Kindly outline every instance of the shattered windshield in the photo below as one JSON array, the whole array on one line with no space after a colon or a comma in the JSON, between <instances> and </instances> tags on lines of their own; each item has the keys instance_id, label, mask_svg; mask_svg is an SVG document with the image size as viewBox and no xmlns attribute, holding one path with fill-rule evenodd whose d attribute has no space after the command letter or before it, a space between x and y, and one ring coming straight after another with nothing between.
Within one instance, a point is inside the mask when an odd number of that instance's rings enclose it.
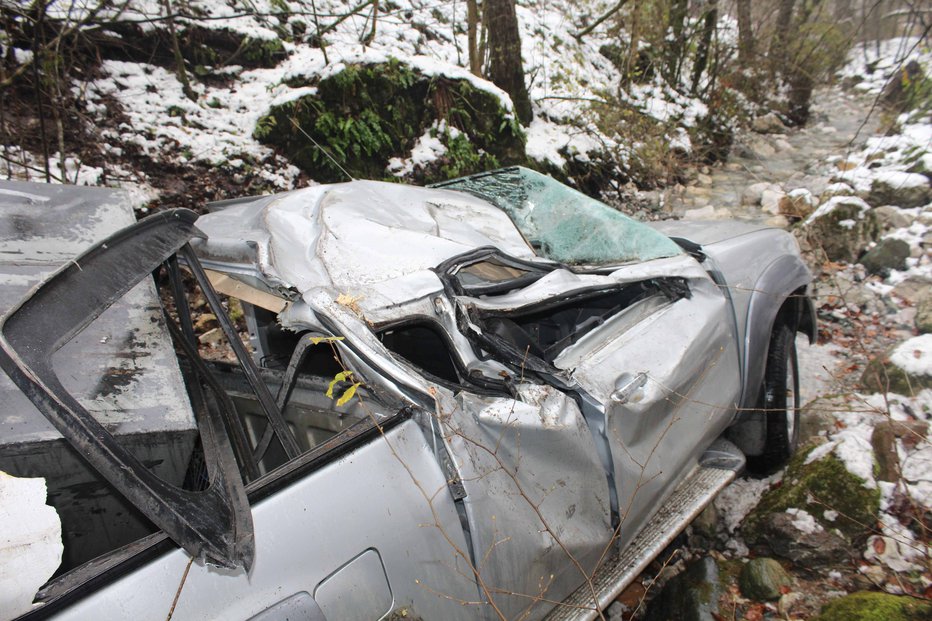
<instances>
[{"instance_id":1,"label":"shattered windshield","mask_svg":"<svg viewBox=\"0 0 932 621\"><path fill-rule=\"evenodd\" d=\"M566 264L608 264L649 260L678 255L683 251L671 240L657 231L626 216L614 209L573 189L543 174L519 166L450 181L435 186L469 193L488 201L505 211L540 256Z\"/></svg>"}]
</instances>

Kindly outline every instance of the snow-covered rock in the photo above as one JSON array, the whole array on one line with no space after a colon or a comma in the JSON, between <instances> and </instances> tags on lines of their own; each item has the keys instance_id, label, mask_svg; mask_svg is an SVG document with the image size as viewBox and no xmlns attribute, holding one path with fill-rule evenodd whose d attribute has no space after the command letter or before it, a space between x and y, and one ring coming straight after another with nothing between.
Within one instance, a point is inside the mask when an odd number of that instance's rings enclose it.
<instances>
[{"instance_id":1,"label":"snow-covered rock","mask_svg":"<svg viewBox=\"0 0 932 621\"><path fill-rule=\"evenodd\" d=\"M835 196L826 201L804 221L801 231L813 249L821 249L829 260L854 263L872 241L876 240L879 234L879 226L875 215L867 203L858 197L848 196Z\"/></svg>"}]
</instances>

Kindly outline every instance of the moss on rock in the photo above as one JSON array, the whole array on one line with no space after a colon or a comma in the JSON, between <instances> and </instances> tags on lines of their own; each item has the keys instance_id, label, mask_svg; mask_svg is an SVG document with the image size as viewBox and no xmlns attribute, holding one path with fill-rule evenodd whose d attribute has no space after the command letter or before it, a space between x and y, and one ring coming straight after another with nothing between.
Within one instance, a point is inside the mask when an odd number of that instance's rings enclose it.
<instances>
[{"instance_id":1,"label":"moss on rock","mask_svg":"<svg viewBox=\"0 0 932 621\"><path fill-rule=\"evenodd\" d=\"M415 173L413 180L427 182L468 174L503 165L524 162L524 136L517 122L492 93L476 88L468 81L425 75L398 60L391 59L385 63L349 66L318 83L290 82L291 87L316 86L316 92L273 107L258 122L253 135L259 140L280 149L298 166L320 181L345 180L345 175L307 136L329 150L337 161L354 177L376 179L385 178L389 160L394 157L407 158L418 139L429 131L445 145L446 153L431 166Z\"/></svg>"},{"instance_id":2,"label":"moss on rock","mask_svg":"<svg viewBox=\"0 0 932 621\"><path fill-rule=\"evenodd\" d=\"M814 445L798 452L790 462L780 485L767 491L755 509L748 515L741 529L746 540L753 544L767 544L762 528L768 515L791 508L803 509L809 513L827 530L837 529L850 541L856 545L861 545L871 533L876 522L879 509L879 490L866 488L862 479L848 471L842 461L832 454L806 464L806 459ZM825 518L824 513L829 510L836 511L838 515L833 522Z\"/></svg>"},{"instance_id":3,"label":"moss on rock","mask_svg":"<svg viewBox=\"0 0 932 621\"><path fill-rule=\"evenodd\" d=\"M739 577L739 585L742 593L746 598L757 601L771 601L779 599L783 588L791 586L792 580L777 560L769 558L755 558L746 564Z\"/></svg>"},{"instance_id":4,"label":"moss on rock","mask_svg":"<svg viewBox=\"0 0 932 621\"><path fill-rule=\"evenodd\" d=\"M868 363L861 377L860 383L864 389L875 392L890 392L903 395L914 395L927 388L932 388L932 375L918 375L908 373L890 360L893 348L887 353L872 360Z\"/></svg>"},{"instance_id":5,"label":"moss on rock","mask_svg":"<svg viewBox=\"0 0 932 621\"><path fill-rule=\"evenodd\" d=\"M813 621L927 621L932 620L932 603L905 596L895 596L884 593L870 592L858 592L834 600L823 606L820 613Z\"/></svg>"},{"instance_id":6,"label":"moss on rock","mask_svg":"<svg viewBox=\"0 0 932 621\"><path fill-rule=\"evenodd\" d=\"M872 241L876 241L880 234L881 228L877 216L861 199L854 197L836 197L829 200L833 203L833 207L819 216L820 211L804 221L801 229L812 248L821 248L828 260L854 263Z\"/></svg>"}]
</instances>

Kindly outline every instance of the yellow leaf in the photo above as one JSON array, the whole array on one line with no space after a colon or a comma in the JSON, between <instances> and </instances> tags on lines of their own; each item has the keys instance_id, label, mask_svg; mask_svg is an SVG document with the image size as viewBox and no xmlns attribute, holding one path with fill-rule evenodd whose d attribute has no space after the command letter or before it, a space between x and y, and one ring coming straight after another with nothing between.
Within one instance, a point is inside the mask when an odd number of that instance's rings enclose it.
<instances>
[{"instance_id":1,"label":"yellow leaf","mask_svg":"<svg viewBox=\"0 0 932 621\"><path fill-rule=\"evenodd\" d=\"M345 340L343 336L330 336L326 337L316 336L310 336L309 339L313 345L317 345L323 342L333 342Z\"/></svg>"},{"instance_id":2,"label":"yellow leaf","mask_svg":"<svg viewBox=\"0 0 932 621\"><path fill-rule=\"evenodd\" d=\"M325 394L329 398L333 398L333 390L336 385L337 384L348 379L352 377L352 371L342 371L335 376L331 381Z\"/></svg>"},{"instance_id":3,"label":"yellow leaf","mask_svg":"<svg viewBox=\"0 0 932 621\"><path fill-rule=\"evenodd\" d=\"M354 383L345 391L341 397L337 400L336 405L339 406L343 405L349 401L354 395L357 389L361 385L358 383Z\"/></svg>"}]
</instances>

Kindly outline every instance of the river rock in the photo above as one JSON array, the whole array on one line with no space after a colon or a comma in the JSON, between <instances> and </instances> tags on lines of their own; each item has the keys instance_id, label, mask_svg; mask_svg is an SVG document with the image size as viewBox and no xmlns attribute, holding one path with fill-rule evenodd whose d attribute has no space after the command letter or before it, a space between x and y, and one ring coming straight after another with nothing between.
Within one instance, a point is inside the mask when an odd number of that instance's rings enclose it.
<instances>
[{"instance_id":1,"label":"river rock","mask_svg":"<svg viewBox=\"0 0 932 621\"><path fill-rule=\"evenodd\" d=\"M749 159L755 159L765 160L773 156L777 152L774 148L764 136L756 134L747 135L744 143L737 146L735 151L736 155ZM750 170L755 171L753 165ZM763 172L762 167L760 172Z\"/></svg>"},{"instance_id":2,"label":"river rock","mask_svg":"<svg viewBox=\"0 0 932 621\"><path fill-rule=\"evenodd\" d=\"M890 595L886 593L864 591L851 594L832 600L823 606L819 615L813 621L889 621L927 621L932 618L932 603L914 597Z\"/></svg>"},{"instance_id":3,"label":"river rock","mask_svg":"<svg viewBox=\"0 0 932 621\"><path fill-rule=\"evenodd\" d=\"M780 208L781 202L787 195L780 189L774 189L768 188L762 192L760 203L762 210L763 210L774 215L780 214Z\"/></svg>"},{"instance_id":4,"label":"river rock","mask_svg":"<svg viewBox=\"0 0 932 621\"><path fill-rule=\"evenodd\" d=\"M814 438L827 435L829 431L835 431L836 420L832 413L838 411L847 411L851 406L841 395L826 395L814 399L803 406L800 417L799 438L800 445L805 444Z\"/></svg>"},{"instance_id":5,"label":"river rock","mask_svg":"<svg viewBox=\"0 0 932 621\"><path fill-rule=\"evenodd\" d=\"M791 585L793 581L777 560L769 558L756 558L746 564L739 575L739 586L744 597L756 601L773 601L780 598L782 589Z\"/></svg>"},{"instance_id":6,"label":"river rock","mask_svg":"<svg viewBox=\"0 0 932 621\"><path fill-rule=\"evenodd\" d=\"M756 117L752 122L752 130L758 133L768 134L777 133L782 134L787 132L786 126L777 114L772 111L764 115Z\"/></svg>"},{"instance_id":7,"label":"river rock","mask_svg":"<svg viewBox=\"0 0 932 621\"><path fill-rule=\"evenodd\" d=\"M760 139L752 142L750 146L754 154L761 159L771 158L776 153L776 149L771 144L765 140Z\"/></svg>"},{"instance_id":8,"label":"river rock","mask_svg":"<svg viewBox=\"0 0 932 621\"><path fill-rule=\"evenodd\" d=\"M213 328L202 334L198 337L199 343L206 345L219 345L224 339L224 334L220 328Z\"/></svg>"},{"instance_id":9,"label":"river rock","mask_svg":"<svg viewBox=\"0 0 932 621\"><path fill-rule=\"evenodd\" d=\"M804 511L793 509L787 511L771 513L766 517L761 527L773 554L789 561L804 569L816 569L841 563L856 555L850 544L834 530L823 527L815 518Z\"/></svg>"},{"instance_id":10,"label":"river rock","mask_svg":"<svg viewBox=\"0 0 932 621\"><path fill-rule=\"evenodd\" d=\"M932 333L932 290L926 289L921 295L916 305L915 325L918 331L923 334Z\"/></svg>"},{"instance_id":11,"label":"river rock","mask_svg":"<svg viewBox=\"0 0 932 621\"><path fill-rule=\"evenodd\" d=\"M896 296L914 304L918 305L919 301L928 295L932 295L932 281L914 276L912 276L895 285L894 292Z\"/></svg>"},{"instance_id":12,"label":"river rock","mask_svg":"<svg viewBox=\"0 0 932 621\"><path fill-rule=\"evenodd\" d=\"M861 384L864 388L877 392L890 392L909 396L917 394L925 388L932 388L932 334L922 334L898 345L883 355L877 357L869 362L861 378Z\"/></svg>"},{"instance_id":13,"label":"river rock","mask_svg":"<svg viewBox=\"0 0 932 621\"><path fill-rule=\"evenodd\" d=\"M761 204L763 192L767 190L772 190L779 191L780 187L776 184L765 182L759 182L747 186L742 193L741 201L741 205L752 206Z\"/></svg>"},{"instance_id":14,"label":"river rock","mask_svg":"<svg viewBox=\"0 0 932 621\"><path fill-rule=\"evenodd\" d=\"M877 207L873 210L884 230L903 228L910 226L913 222L913 218L909 214L904 212L896 206L888 205Z\"/></svg>"},{"instance_id":15,"label":"river rock","mask_svg":"<svg viewBox=\"0 0 932 621\"><path fill-rule=\"evenodd\" d=\"M827 185L820 195L821 200L824 201L836 196L851 196L855 194L854 189L849 184L842 182L834 182Z\"/></svg>"},{"instance_id":16,"label":"river rock","mask_svg":"<svg viewBox=\"0 0 932 621\"><path fill-rule=\"evenodd\" d=\"M865 201L855 196L834 196L824 203L804 221L802 231L812 248L821 248L828 259L834 261L855 262L867 246L879 236L879 225L876 216Z\"/></svg>"},{"instance_id":17,"label":"river rock","mask_svg":"<svg viewBox=\"0 0 932 621\"><path fill-rule=\"evenodd\" d=\"M924 421L901 421L885 420L875 425L871 437L871 443L875 458L876 468L876 478L881 481L896 482L900 480L901 472L896 440L901 439L906 446L913 447L928 436L928 423Z\"/></svg>"},{"instance_id":18,"label":"river rock","mask_svg":"<svg viewBox=\"0 0 932 621\"><path fill-rule=\"evenodd\" d=\"M812 214L816 206L817 202L814 196L808 189L802 188L798 188L789 192L780 200L779 209L779 213L791 219L797 220L805 218Z\"/></svg>"},{"instance_id":19,"label":"river rock","mask_svg":"<svg viewBox=\"0 0 932 621\"><path fill-rule=\"evenodd\" d=\"M888 238L880 241L877 245L862 256L858 261L864 266L868 273L875 275L887 276L891 270L904 270L906 266L906 260L910 255L910 247L904 240Z\"/></svg>"},{"instance_id":20,"label":"river rock","mask_svg":"<svg viewBox=\"0 0 932 621\"><path fill-rule=\"evenodd\" d=\"M788 152L793 150L793 146L786 140L782 138L777 138L773 143L773 145L777 151L783 153Z\"/></svg>"},{"instance_id":21,"label":"river rock","mask_svg":"<svg viewBox=\"0 0 932 621\"><path fill-rule=\"evenodd\" d=\"M932 200L932 188L928 178L921 174L896 171L883 171L875 174L870 190L864 199L872 206L894 205L904 208L911 208L924 206Z\"/></svg>"},{"instance_id":22,"label":"river rock","mask_svg":"<svg viewBox=\"0 0 932 621\"><path fill-rule=\"evenodd\" d=\"M709 556L692 563L682 572L668 581L660 592L650 601L644 621L714 621L718 613L718 601L720 593L719 570L716 561Z\"/></svg>"}]
</instances>

